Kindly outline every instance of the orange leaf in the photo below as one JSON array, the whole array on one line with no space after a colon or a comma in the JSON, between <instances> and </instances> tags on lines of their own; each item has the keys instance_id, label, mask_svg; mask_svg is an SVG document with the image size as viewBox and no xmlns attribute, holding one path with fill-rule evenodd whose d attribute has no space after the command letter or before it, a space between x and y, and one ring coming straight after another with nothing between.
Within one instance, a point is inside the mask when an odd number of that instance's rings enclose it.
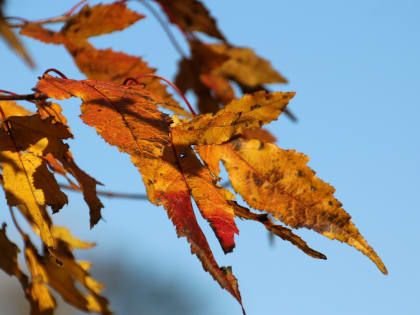
<instances>
[{"instance_id":1,"label":"orange leaf","mask_svg":"<svg viewBox=\"0 0 420 315\"><path fill-rule=\"evenodd\" d=\"M65 35L67 39L74 42L84 40L90 37L97 36L123 30L141 19L145 17L127 8L123 2L115 2L107 5L100 4L92 7L86 5L65 24L61 31L61 33Z\"/></svg>"},{"instance_id":2,"label":"orange leaf","mask_svg":"<svg viewBox=\"0 0 420 315\"><path fill-rule=\"evenodd\" d=\"M56 78L46 75L44 79L40 80L37 86L38 91L49 96L61 99L75 95L83 99L81 119L87 124L94 127L97 131L109 144L117 146L120 151L130 154L133 163L140 171L147 189L149 200L156 205L163 205L176 228L179 237L185 236L191 244L191 250L201 261L204 269L209 272L218 283L229 292L241 303L241 298L233 276L228 277L222 272L214 258L205 237L196 221L190 198L188 182L190 177L186 176L182 169L177 150L170 137L169 130L170 119L167 115L158 111L157 106L160 102L159 98L139 87L119 86L110 83L90 80L78 81ZM210 213L209 218L217 218L217 212L215 217Z\"/></svg>"},{"instance_id":3,"label":"orange leaf","mask_svg":"<svg viewBox=\"0 0 420 315\"><path fill-rule=\"evenodd\" d=\"M45 43L58 44L62 44L66 42L66 36L60 32L56 32L49 29L44 28L41 24L35 23L25 23L20 30L20 34L37 40Z\"/></svg>"}]
</instances>

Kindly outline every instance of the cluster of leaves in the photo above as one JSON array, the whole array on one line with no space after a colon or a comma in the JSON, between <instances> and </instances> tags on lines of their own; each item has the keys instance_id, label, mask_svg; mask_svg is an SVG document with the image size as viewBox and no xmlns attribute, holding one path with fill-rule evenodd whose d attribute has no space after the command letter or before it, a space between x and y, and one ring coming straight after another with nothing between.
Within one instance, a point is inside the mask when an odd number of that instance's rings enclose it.
<instances>
[{"instance_id":1,"label":"cluster of leaves","mask_svg":"<svg viewBox=\"0 0 420 315\"><path fill-rule=\"evenodd\" d=\"M110 313L107 300L99 294L103 286L91 278L88 272L89 263L75 261L73 249L89 248L94 245L74 238L67 229L55 226L47 209L57 212L69 201L54 176L63 176L75 190L81 191L89 208L91 228L99 222L103 206L96 193L97 181L78 167L65 140L74 138L59 105L48 99L64 100L73 97L82 98L81 117L84 123L94 128L106 142L131 156L131 160L142 176L151 203L164 206L180 237L186 237L191 247L191 252L197 256L205 270L242 305L238 284L230 267L220 267L214 257L205 236L197 223L191 199L195 202L202 216L209 222L225 254L235 248L235 236L238 232L234 217L261 223L268 230L315 258L326 259L324 255L312 249L290 229L279 224L278 220L292 228L307 227L331 239L347 243L369 257L383 273L387 272L384 264L358 231L339 201L333 197L334 188L319 179L307 165L308 157L293 150L284 150L274 145L275 138L262 126L278 118L293 97L295 92L268 92L266 84L288 82L266 60L258 56L250 48L237 47L228 42L203 4L197 0L170 1L156 0L172 23L179 27L190 47L190 55L180 61L175 83L183 93L192 90L197 97L198 113L185 111L156 76L153 69L139 57L107 49L97 49L87 40L91 37L122 30L145 17L127 8L124 0L105 5L85 6L76 14L63 15L64 24L60 31L52 31L39 22L26 22L19 25L21 34L49 44L64 45L77 66L89 79L80 81L43 74L32 93L24 96L3 96L2 100L25 99L35 103L37 110L34 114L12 101L1 101L0 159L1 181L13 220L24 241L25 259L30 273L29 277L23 273L17 261L18 247L7 238L4 225L0 235L0 268L18 278L31 305L31 314L52 314L56 303L49 289L54 289L67 302L82 310ZM16 221L12 207L16 207L41 239L43 246L41 253ZM29 57L0 13L1 35L29 62ZM220 160L227 171L233 192L217 184L220 180ZM258 214L235 202L235 191L249 206L263 213ZM207 43L197 38L196 31L217 39L218 43ZM235 85L240 89L243 95L235 96ZM174 112L172 116L164 113L160 108ZM86 289L87 294L80 291L77 282Z\"/></svg>"}]
</instances>

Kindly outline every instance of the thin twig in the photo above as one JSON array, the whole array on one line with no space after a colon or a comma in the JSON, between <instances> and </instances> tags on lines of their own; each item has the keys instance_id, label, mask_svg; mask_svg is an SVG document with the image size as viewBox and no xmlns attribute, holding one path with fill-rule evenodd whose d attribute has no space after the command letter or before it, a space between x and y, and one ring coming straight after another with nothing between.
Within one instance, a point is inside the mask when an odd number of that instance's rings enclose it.
<instances>
[{"instance_id":1,"label":"thin twig","mask_svg":"<svg viewBox=\"0 0 420 315\"><path fill-rule=\"evenodd\" d=\"M13 19L23 21L22 23L10 24L7 25L11 28L20 28L24 26L24 25L28 23L32 23L41 25L46 24L52 24L64 22L68 21L71 17L71 16L77 8L88 0L83 0L81 1L80 1L74 6L63 14L59 16L55 17L42 19L38 20L32 22L20 17L14 17L16 16L9 17L5 17L5 19Z\"/></svg>"},{"instance_id":2,"label":"thin twig","mask_svg":"<svg viewBox=\"0 0 420 315\"><path fill-rule=\"evenodd\" d=\"M172 33L168 25L162 18L159 14L153 7L153 6L148 3L144 0L138 0L144 7L148 9L157 20L164 30L174 47L182 57L187 58L186 54L178 43L176 39Z\"/></svg>"},{"instance_id":3,"label":"thin twig","mask_svg":"<svg viewBox=\"0 0 420 315\"><path fill-rule=\"evenodd\" d=\"M144 73L146 74L142 74L136 77L136 79L146 77L150 77L157 78L164 81L170 85L182 98L188 107L191 113L194 117L198 115L196 113L189 102L185 96L175 84L169 80L159 75L158 75L151 73Z\"/></svg>"},{"instance_id":4,"label":"thin twig","mask_svg":"<svg viewBox=\"0 0 420 315\"><path fill-rule=\"evenodd\" d=\"M147 200L149 197L145 194L127 193L122 193L107 191L97 191L96 193L99 195L106 197L113 198L129 199L142 200ZM67 190L78 192L82 192L81 188L77 189L76 187L70 185L64 184L59 184L59 185L62 189ZM220 186L225 187L229 186L229 182L227 182L223 184Z\"/></svg>"},{"instance_id":5,"label":"thin twig","mask_svg":"<svg viewBox=\"0 0 420 315\"><path fill-rule=\"evenodd\" d=\"M105 191L97 191L97 194L103 196L112 198L131 199L147 200L148 199L146 194L123 193L121 193ZM59 184L59 185L62 189L74 191L81 192L82 189L78 189L70 185L64 184Z\"/></svg>"},{"instance_id":6,"label":"thin twig","mask_svg":"<svg viewBox=\"0 0 420 315\"><path fill-rule=\"evenodd\" d=\"M31 94L26 94L4 95L0 95L0 101L20 100L32 101L37 100L41 100L46 99L46 96L42 94L38 93L33 93Z\"/></svg>"}]
</instances>

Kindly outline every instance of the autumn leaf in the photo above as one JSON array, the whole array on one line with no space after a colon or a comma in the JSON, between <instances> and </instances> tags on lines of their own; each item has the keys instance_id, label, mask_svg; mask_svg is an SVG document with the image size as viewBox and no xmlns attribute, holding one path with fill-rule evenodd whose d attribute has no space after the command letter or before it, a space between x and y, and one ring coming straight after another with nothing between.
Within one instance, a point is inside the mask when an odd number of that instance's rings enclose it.
<instances>
[{"instance_id":1,"label":"autumn leaf","mask_svg":"<svg viewBox=\"0 0 420 315\"><path fill-rule=\"evenodd\" d=\"M271 67L270 63L267 60L256 55L252 49L241 47L230 46L226 44L212 44L208 46L217 53L226 55L230 58L224 63L223 63L219 69L215 69L215 72L227 78L229 78L245 86L252 87L273 83L287 83L287 81L284 77Z\"/></svg>"},{"instance_id":2,"label":"autumn leaf","mask_svg":"<svg viewBox=\"0 0 420 315\"><path fill-rule=\"evenodd\" d=\"M82 8L79 13L73 15L69 21L64 26L61 31L67 39L73 41L80 40L84 40L90 37L102 35L125 29L146 16L137 13L127 8L123 2L120 1L105 5L99 4L91 8L87 5Z\"/></svg>"},{"instance_id":3,"label":"autumn leaf","mask_svg":"<svg viewBox=\"0 0 420 315\"><path fill-rule=\"evenodd\" d=\"M162 106L178 114L189 117L192 116L180 106L166 90L166 86L162 85L158 79L148 77L140 78L144 74L156 73L156 69L149 67L148 64L139 57L130 55L110 49L96 49L86 40L90 37L109 33L121 30L145 17L129 9L121 1L105 5L100 4L93 7L86 6L77 14L73 16L63 27L58 33L47 29L36 23L26 23L21 29L20 33L46 43L63 44L70 53L79 69L90 79L108 81L121 84L129 77L136 78L138 82L145 84L148 90L161 97L163 101ZM102 23L105 19L107 23Z\"/></svg>"},{"instance_id":4,"label":"autumn leaf","mask_svg":"<svg viewBox=\"0 0 420 315\"><path fill-rule=\"evenodd\" d=\"M25 256L28 267L31 274L31 281L29 285L29 298L31 305L31 312L35 314L52 314L56 306L55 300L48 288L54 289L65 301L81 310L99 312L102 314L111 314L108 305L107 299L99 295L104 286L91 277L88 272L90 264L85 262L76 262L72 252L72 248L80 248L84 249L92 247L93 244L82 241L73 237L67 229L58 227L54 227L54 235L56 236L57 244L56 248L49 251L44 250L44 254L40 255L35 247L26 235L25 245ZM82 293L78 285L82 286L89 294ZM54 256L49 255L50 251Z\"/></svg>"},{"instance_id":5,"label":"autumn leaf","mask_svg":"<svg viewBox=\"0 0 420 315\"><path fill-rule=\"evenodd\" d=\"M216 112L220 108L219 104L220 102L211 92L210 88L205 85L201 80L197 80L196 74L199 69L194 61L189 59L184 58L179 61L178 67L178 72L174 81L175 85L179 88L182 93L185 94L191 89L197 97L197 107L201 113L211 113Z\"/></svg>"},{"instance_id":6,"label":"autumn leaf","mask_svg":"<svg viewBox=\"0 0 420 315\"><path fill-rule=\"evenodd\" d=\"M229 292L241 303L241 299L235 278L222 272L214 258L206 239L196 220L191 202L190 192L216 232L225 251L231 250L233 246L233 236L237 229L233 221L233 210L226 201L232 196L221 188L214 185L211 175L198 160L194 160L192 153L172 142L169 128L170 120L168 116L157 109L161 99L138 86L118 86L111 83L90 80L80 81L56 78L46 75L37 85L37 91L52 98L63 99L76 95L83 99L81 119L87 124L94 127L97 131L109 144L117 146L120 151L130 154L133 164L139 169L147 189L149 200L156 205L163 205L175 226L179 237L186 237L191 245L191 250L201 261L204 269L209 272L218 283ZM210 189L217 194L211 199L218 202L217 207L210 209L210 203L205 200L206 196L200 189ZM196 164L183 163L181 158L183 154L191 154L187 159Z\"/></svg>"},{"instance_id":7,"label":"autumn leaf","mask_svg":"<svg viewBox=\"0 0 420 315\"><path fill-rule=\"evenodd\" d=\"M272 67L268 61L255 54L252 49L241 47L237 47L227 44L209 44L203 43L197 40L189 40L191 52L191 57L182 59L179 64L175 82L180 89L185 93L191 89L197 96L199 109L203 112L216 112L219 108L219 103L227 104L235 98L235 95L231 80L235 82L245 91L250 93L265 89L263 84L278 83L287 83L287 80L275 70Z\"/></svg>"},{"instance_id":8,"label":"autumn leaf","mask_svg":"<svg viewBox=\"0 0 420 315\"><path fill-rule=\"evenodd\" d=\"M25 23L21 28L20 33L46 43L59 44L68 44L70 41L73 45L82 46L86 43L86 39L92 37L107 34L116 31L120 31L128 27L144 17L144 16L137 13L127 8L125 4L121 2L117 2L106 5L99 4L91 8L87 5L82 8L79 13L72 16L65 24L59 32L55 32L51 30L46 29L41 25L37 23ZM105 21L108 23L103 23Z\"/></svg>"},{"instance_id":9,"label":"autumn leaf","mask_svg":"<svg viewBox=\"0 0 420 315\"><path fill-rule=\"evenodd\" d=\"M227 141L235 135L238 135L246 129L254 129L274 120L281 114L288 104L290 100L295 94L294 92L282 92L268 93L261 91L250 95L246 95L239 99L235 100L230 103L223 109L214 114L203 114L196 117L191 120L172 125L171 130L177 143L181 145L185 145L196 144L200 145L209 144L219 144Z\"/></svg>"},{"instance_id":10,"label":"autumn leaf","mask_svg":"<svg viewBox=\"0 0 420 315\"><path fill-rule=\"evenodd\" d=\"M103 206L96 194L96 185L100 183L91 177L78 167L71 154L68 147L62 140L72 137L69 127L63 124L66 120L61 114L61 109L58 104L53 105L45 102L38 103L40 115L34 115L22 117L8 117L8 123L11 127L11 136L4 130L0 130L0 155L2 155L3 178L9 205L18 205L25 204L25 208L19 207L29 221L33 221L31 213L36 213L34 224L43 230L42 239L52 246L51 231L46 231L50 223L44 205L50 206L54 213L58 211L67 203L67 198L61 191L54 177L48 168L47 164L62 168L75 177L83 191L84 198L90 209L90 222L92 228L101 218L100 210ZM9 101L4 107L7 114L30 114L25 109ZM17 195L15 188L20 187ZM47 220L46 224L43 220Z\"/></svg>"},{"instance_id":11,"label":"autumn leaf","mask_svg":"<svg viewBox=\"0 0 420 315\"><path fill-rule=\"evenodd\" d=\"M333 196L334 188L317 178L314 171L306 165L309 159L304 155L291 150L283 150L271 144L253 140L236 139L230 143L222 145L201 146L198 150L201 157L217 177L219 173L219 161L222 160L234 189L252 208L267 212L277 219L294 228L305 227L316 231L331 239L335 239L353 246L372 260L383 273L387 275L387 271L382 261L361 235L350 219L350 215L341 208L342 204Z\"/></svg>"},{"instance_id":12,"label":"autumn leaf","mask_svg":"<svg viewBox=\"0 0 420 315\"><path fill-rule=\"evenodd\" d=\"M47 274L45 269L40 261L41 258L38 254L37 250L30 240L25 241L25 258L29 271L31 275L31 279L28 290L27 297L29 300L31 307L31 314L38 315L52 315L56 307L56 303L55 299L51 294L47 286L48 281L47 278Z\"/></svg>"},{"instance_id":13,"label":"autumn leaf","mask_svg":"<svg viewBox=\"0 0 420 315\"><path fill-rule=\"evenodd\" d=\"M46 200L53 194L46 195L44 192L44 187L35 186L35 175L40 169L42 176L47 176L49 180L53 179L52 174L48 172L45 162L29 153L20 153L11 151L7 151L2 149L0 153L0 167L2 168L3 186L8 204L10 206L20 206L19 208L23 213L29 222L33 223L35 228L39 229L42 240L50 247L54 247L54 240L51 231L51 221L45 207L47 202L57 207L64 205L67 201L65 195L58 194L60 199ZM2 134L1 137L8 137L8 134ZM10 147L14 144L10 142Z\"/></svg>"},{"instance_id":14,"label":"autumn leaf","mask_svg":"<svg viewBox=\"0 0 420 315\"><path fill-rule=\"evenodd\" d=\"M225 40L224 36L218 28L215 19L211 17L209 12L202 2L197 0L176 1L166 0L156 0L161 6L163 10L167 15L170 21L175 24L184 32L190 33L196 31L201 32L221 40Z\"/></svg>"},{"instance_id":15,"label":"autumn leaf","mask_svg":"<svg viewBox=\"0 0 420 315\"><path fill-rule=\"evenodd\" d=\"M22 271L19 265L18 260L18 254L20 251L18 247L13 242L9 240L6 234L6 225L7 224L3 223L0 232L0 269L1 269L11 276L15 276L19 281L24 289L26 289L28 285L28 279L26 275Z\"/></svg>"},{"instance_id":16,"label":"autumn leaf","mask_svg":"<svg viewBox=\"0 0 420 315\"><path fill-rule=\"evenodd\" d=\"M31 58L27 52L23 45L11 29L7 23L5 19L3 11L3 7L5 2L4 0L0 0L0 35L13 50L20 55L29 66L33 68L35 66Z\"/></svg>"}]
</instances>

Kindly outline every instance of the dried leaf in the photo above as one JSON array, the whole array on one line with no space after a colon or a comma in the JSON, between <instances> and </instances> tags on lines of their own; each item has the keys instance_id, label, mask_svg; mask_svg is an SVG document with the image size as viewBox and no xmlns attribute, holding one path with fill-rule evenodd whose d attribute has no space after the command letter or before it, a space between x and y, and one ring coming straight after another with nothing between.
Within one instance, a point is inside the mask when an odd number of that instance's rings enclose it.
<instances>
[{"instance_id":1,"label":"dried leaf","mask_svg":"<svg viewBox=\"0 0 420 315\"><path fill-rule=\"evenodd\" d=\"M179 26L182 31L187 32L191 32L198 31L222 40L226 40L217 27L215 19L211 17L209 12L202 2L195 0L174 1L168 0L156 0L161 6L171 22Z\"/></svg>"},{"instance_id":2,"label":"dried leaf","mask_svg":"<svg viewBox=\"0 0 420 315\"><path fill-rule=\"evenodd\" d=\"M334 188L317 178L314 171L306 165L309 159L304 155L291 150L283 150L272 144L261 142L257 140L249 140L237 139L228 144L221 145L203 146L199 148L200 155L215 175L219 174L219 161L222 160L227 171L233 188L239 193L250 206L261 211L265 210L275 218L294 228L305 227L316 231L330 238L345 242L354 247L371 259L383 273L387 275L387 270L381 260L361 235L350 219L350 215L344 211L340 202L333 196Z\"/></svg>"},{"instance_id":3,"label":"dried leaf","mask_svg":"<svg viewBox=\"0 0 420 315\"><path fill-rule=\"evenodd\" d=\"M13 50L21 56L28 65L32 68L35 66L31 58L27 52L23 45L19 40L14 33L10 28L5 19L4 16L3 10L4 0L0 0L0 35Z\"/></svg>"},{"instance_id":4,"label":"dried leaf","mask_svg":"<svg viewBox=\"0 0 420 315\"><path fill-rule=\"evenodd\" d=\"M170 127L177 144L184 145L197 144L201 145L206 144L219 144L227 141L234 136L239 134L246 129L253 129L276 119L283 111L291 99L296 94L293 92L280 92L268 93L261 91L250 95L246 95L239 99L233 101L223 109L214 114L204 114L196 117L190 121L176 124Z\"/></svg>"}]
</instances>

